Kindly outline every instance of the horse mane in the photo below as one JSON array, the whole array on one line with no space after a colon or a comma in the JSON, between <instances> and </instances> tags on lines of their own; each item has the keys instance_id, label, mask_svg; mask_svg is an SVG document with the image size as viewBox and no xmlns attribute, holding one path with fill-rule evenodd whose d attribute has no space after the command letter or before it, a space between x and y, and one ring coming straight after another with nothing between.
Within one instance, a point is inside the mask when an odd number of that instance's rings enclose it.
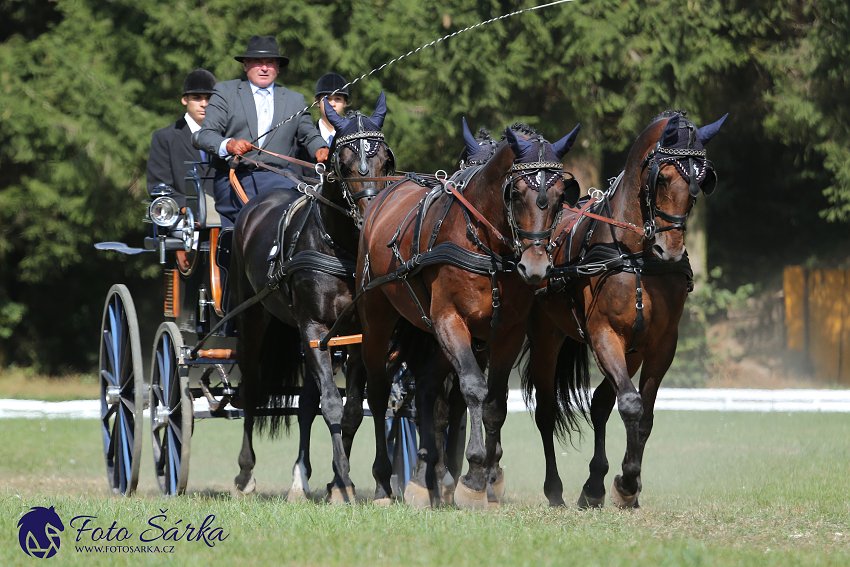
<instances>
[{"instance_id":1,"label":"horse mane","mask_svg":"<svg viewBox=\"0 0 850 567\"><path fill-rule=\"evenodd\" d=\"M475 135L475 140L480 143L486 143L494 146L499 143L491 136L491 131L481 126Z\"/></svg>"},{"instance_id":2,"label":"horse mane","mask_svg":"<svg viewBox=\"0 0 850 567\"><path fill-rule=\"evenodd\" d=\"M669 109L663 111L653 118L654 119L650 122L654 122L663 118L670 118L676 114L678 114L683 117L687 117L688 110L678 109L673 110Z\"/></svg>"},{"instance_id":3,"label":"horse mane","mask_svg":"<svg viewBox=\"0 0 850 567\"><path fill-rule=\"evenodd\" d=\"M539 135L539 133L536 129L529 125L519 122L517 122L510 126L510 127L515 133L530 137ZM506 137L503 132L500 140L504 141Z\"/></svg>"}]
</instances>

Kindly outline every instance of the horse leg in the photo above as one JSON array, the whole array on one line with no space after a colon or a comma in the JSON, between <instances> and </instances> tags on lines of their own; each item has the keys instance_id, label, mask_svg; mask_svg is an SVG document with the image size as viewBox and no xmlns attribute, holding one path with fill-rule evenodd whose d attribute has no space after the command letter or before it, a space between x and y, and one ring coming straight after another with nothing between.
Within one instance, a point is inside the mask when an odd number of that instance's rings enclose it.
<instances>
[{"instance_id":1,"label":"horse leg","mask_svg":"<svg viewBox=\"0 0 850 567\"><path fill-rule=\"evenodd\" d=\"M445 464L447 469L443 480L444 491L443 489L444 498L447 504L453 503L456 486L462 472L463 460L463 449L466 442L466 426L464 422L467 409L459 385L457 376L453 374L446 380L451 380L452 384L447 393L447 402L449 411L448 418L448 426L446 432Z\"/></svg>"},{"instance_id":2,"label":"horse leg","mask_svg":"<svg viewBox=\"0 0 850 567\"><path fill-rule=\"evenodd\" d=\"M577 502L578 508L599 508L603 506L606 492L604 484L604 480L609 470L609 464L606 453L605 442L607 423L616 401L616 395L613 382L605 378L596 389L591 400L590 417L594 432L594 454L589 465L590 473L588 478L583 487L582 492ZM629 377L633 376L641 364L642 360L638 354L631 354L625 356Z\"/></svg>"},{"instance_id":3,"label":"horse leg","mask_svg":"<svg viewBox=\"0 0 850 567\"><path fill-rule=\"evenodd\" d=\"M323 325L310 321L306 321L302 328L301 336L304 337L304 348L308 374L313 375L321 393L321 411L331 436L333 452L333 463L334 479L327 487L331 503L345 503L354 501L354 487L349 476L350 466L343 447L341 422L343 413L343 405L341 396L334 380L330 353L309 346L309 339L318 338L328 330Z\"/></svg>"},{"instance_id":4,"label":"horse leg","mask_svg":"<svg viewBox=\"0 0 850 567\"><path fill-rule=\"evenodd\" d=\"M577 503L578 508L599 508L604 505L605 493L604 479L608 472L609 468L605 445L607 422L615 403L616 397L612 383L604 378L602 382L595 390L591 400L590 415L594 433L594 453L589 465L589 476L583 487Z\"/></svg>"},{"instance_id":5,"label":"horse leg","mask_svg":"<svg viewBox=\"0 0 850 567\"><path fill-rule=\"evenodd\" d=\"M505 493L504 471L499 465L503 452L501 441L501 430L505 422L507 413L508 379L512 368L525 338L524 320L522 324L503 331L490 349L490 363L488 381L489 385L488 394L483 405L482 417L485 435L485 466L488 473L487 498L489 507L498 506Z\"/></svg>"},{"instance_id":6,"label":"horse leg","mask_svg":"<svg viewBox=\"0 0 850 567\"><path fill-rule=\"evenodd\" d=\"M235 477L234 482L235 483L234 496L244 496L253 493L256 489L256 482L252 472L256 462L255 454L253 448L253 432L254 422L253 417L246 412L243 425L243 443L239 454L238 461L240 468L240 473Z\"/></svg>"},{"instance_id":7,"label":"horse leg","mask_svg":"<svg viewBox=\"0 0 850 567\"><path fill-rule=\"evenodd\" d=\"M643 411L638 430L638 443L631 457L636 461L630 469L638 471L637 482L638 486L642 486L640 475L645 447L652 430L654 418L654 405L656 400L658 389L663 378L672 362L675 353L676 341L674 336L672 346L668 343L661 349L654 352L645 358L641 372L639 385L643 406ZM637 497L634 503L634 508L640 508Z\"/></svg>"},{"instance_id":8,"label":"horse leg","mask_svg":"<svg viewBox=\"0 0 850 567\"><path fill-rule=\"evenodd\" d=\"M466 475L461 477L455 493L455 499L458 506L472 508L487 508L487 496L486 492L488 477L485 465L485 447L482 433L483 421L483 404L488 392L487 381L472 351L471 345L472 337L463 320L457 316L446 316L435 320L435 334L440 342L440 346L454 368L459 378L460 388L469 411L469 422L470 437L466 452L469 467ZM436 305L431 306L434 313Z\"/></svg>"},{"instance_id":9,"label":"horse leg","mask_svg":"<svg viewBox=\"0 0 850 567\"><path fill-rule=\"evenodd\" d=\"M384 417L386 413L391 390L391 381L387 374L387 357L391 337L399 316L384 294L377 290L363 295L359 307L363 329L363 342L361 346L362 360L366 371L367 381L366 396L369 408L372 414L375 437L375 457L372 468L372 473L376 483L374 502L379 505L387 505L391 503L392 491L391 485L392 465L388 451ZM364 312L372 314L369 318L361 317Z\"/></svg>"},{"instance_id":10,"label":"horse leg","mask_svg":"<svg viewBox=\"0 0 850 567\"><path fill-rule=\"evenodd\" d=\"M453 478L448 472L446 447L448 443L448 429L450 421L451 408L450 408L445 389L441 388L439 396L437 394L434 405L434 433L436 442L437 458L437 462L435 466L435 472L438 483L440 486L440 493L444 504L449 504L453 502L453 489L454 485Z\"/></svg>"},{"instance_id":11,"label":"horse leg","mask_svg":"<svg viewBox=\"0 0 850 567\"><path fill-rule=\"evenodd\" d=\"M557 467L554 439L556 425L557 403L555 388L555 375L557 364L557 357L565 337L552 323L548 316L538 317L529 323L528 333L530 349L528 355L527 379L530 384L523 377L526 395L530 394L529 387L533 386L535 394L535 421L542 440L546 467L544 485L544 493L552 507L565 505L563 498L563 486ZM533 316L538 314L538 309L532 309Z\"/></svg>"},{"instance_id":12,"label":"horse leg","mask_svg":"<svg viewBox=\"0 0 850 567\"><path fill-rule=\"evenodd\" d=\"M366 373L363 365L361 351L358 345L353 345L348 348L348 358L346 364L346 399L343 412L342 427L342 440L346 456L350 459L353 440L362 422L364 415L363 407L364 389L366 382Z\"/></svg>"},{"instance_id":13,"label":"horse leg","mask_svg":"<svg viewBox=\"0 0 850 567\"><path fill-rule=\"evenodd\" d=\"M437 419L435 415L437 395L437 382L441 383L450 370L448 362L442 355L434 358L424 367L416 370L416 405L419 417L420 442L418 451L416 473L405 488L405 502L420 507L438 507L441 503L441 484L438 480L436 469L439 458L437 443L442 443L447 420ZM442 432L437 431L441 424L443 428Z\"/></svg>"},{"instance_id":14,"label":"horse leg","mask_svg":"<svg viewBox=\"0 0 850 567\"><path fill-rule=\"evenodd\" d=\"M596 339L592 341L594 354L598 365L609 381L612 381L616 394L618 409L626 431L626 450L622 464L622 475L617 475L612 484L611 502L619 508L633 508L640 490L640 463L636 456L640 437L639 430L643 412L643 402L631 380L631 375L637 367L629 368L621 338L613 339L609 333L598 333ZM634 361L640 361L639 357L630 357Z\"/></svg>"},{"instance_id":15,"label":"horse leg","mask_svg":"<svg viewBox=\"0 0 850 567\"><path fill-rule=\"evenodd\" d=\"M319 411L320 397L320 392L312 376L306 376L299 395L298 415L299 437L299 450L298 457L292 471L293 477L293 484L287 496L288 502L296 502L310 499L310 490L308 481L312 474L312 469L310 459L310 444L312 424Z\"/></svg>"},{"instance_id":16,"label":"horse leg","mask_svg":"<svg viewBox=\"0 0 850 567\"><path fill-rule=\"evenodd\" d=\"M240 331L237 347L239 354L239 365L242 375L239 386L239 395L244 407L243 441L238 458L240 473L235 477L233 493L236 496L246 495L255 491L256 483L253 472L256 462L255 454L253 448L254 410L251 394L251 387L260 380L259 364L261 347L265 328L265 322L262 304L258 304L248 309L239 316L238 325Z\"/></svg>"}]
</instances>

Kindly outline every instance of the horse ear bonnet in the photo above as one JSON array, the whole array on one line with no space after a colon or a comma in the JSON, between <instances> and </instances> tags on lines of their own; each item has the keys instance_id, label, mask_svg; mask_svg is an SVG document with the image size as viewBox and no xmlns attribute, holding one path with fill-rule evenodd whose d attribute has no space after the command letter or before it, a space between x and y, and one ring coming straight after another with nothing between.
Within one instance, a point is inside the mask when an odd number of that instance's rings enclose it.
<instances>
[{"instance_id":1,"label":"horse ear bonnet","mask_svg":"<svg viewBox=\"0 0 850 567\"><path fill-rule=\"evenodd\" d=\"M680 115L677 113L672 116L668 121L661 135L660 142L662 147L674 147L677 143L679 139L679 134L678 136L679 129Z\"/></svg>"},{"instance_id":2,"label":"horse ear bonnet","mask_svg":"<svg viewBox=\"0 0 850 567\"><path fill-rule=\"evenodd\" d=\"M688 119L676 114L668 120L661 135L659 157L671 160L685 179L689 181L694 174L698 185L692 184L691 190L692 196L696 197L700 189L706 197L711 195L716 188L717 180L716 173L710 161L706 159L697 159L691 160L664 153L664 148L704 150L707 143L716 135L728 114L713 124L697 129ZM658 174L657 167L650 169L649 178L650 187L654 187ZM697 171L689 171L690 162Z\"/></svg>"},{"instance_id":3,"label":"horse ear bonnet","mask_svg":"<svg viewBox=\"0 0 850 567\"><path fill-rule=\"evenodd\" d=\"M340 117L326 99L322 99L321 104L323 104L328 121L334 126L334 128L338 133L346 129L350 120Z\"/></svg>"},{"instance_id":4,"label":"horse ear bonnet","mask_svg":"<svg viewBox=\"0 0 850 567\"><path fill-rule=\"evenodd\" d=\"M552 148L559 161L562 157L568 153L573 145L580 130L580 122L569 134L557 142L552 144Z\"/></svg>"},{"instance_id":5,"label":"horse ear bonnet","mask_svg":"<svg viewBox=\"0 0 850 567\"><path fill-rule=\"evenodd\" d=\"M516 135L510 127L506 127L505 131L505 135L508 142L516 157L515 156L514 163L522 163L530 160L526 159L530 157L533 144L516 136Z\"/></svg>"},{"instance_id":6,"label":"horse ear bonnet","mask_svg":"<svg viewBox=\"0 0 850 567\"><path fill-rule=\"evenodd\" d=\"M358 117L362 123L363 129L367 131L381 131L382 126L387 112L386 98L384 92L382 91L377 101L375 110L370 118L361 114ZM335 136L343 136L354 133L358 131L358 120L350 118L339 118L326 101L324 101L326 113L330 122L337 131ZM342 121L339 127L335 121L331 119L332 114Z\"/></svg>"}]
</instances>

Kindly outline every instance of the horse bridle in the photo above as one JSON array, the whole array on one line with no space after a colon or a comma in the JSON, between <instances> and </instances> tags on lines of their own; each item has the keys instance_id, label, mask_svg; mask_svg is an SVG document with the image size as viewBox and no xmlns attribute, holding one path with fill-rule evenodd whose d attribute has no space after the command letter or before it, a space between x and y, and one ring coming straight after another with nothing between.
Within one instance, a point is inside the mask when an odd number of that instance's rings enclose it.
<instances>
[{"instance_id":1,"label":"horse bridle","mask_svg":"<svg viewBox=\"0 0 850 567\"><path fill-rule=\"evenodd\" d=\"M373 180L380 178L364 178L369 172L367 158L375 156L383 144L389 155L388 161L391 175L395 172L395 157L393 151L384 140L384 135L381 131L373 130L365 130L363 124L363 115L357 111L358 128L357 132L342 136L335 140L335 150L330 158L333 178L341 183L343 195L350 209L350 215L359 225L363 222L356 205L359 200L376 196L382 190L377 188L371 188L353 193L347 182ZM343 147L347 147L358 156L358 172L362 177L347 178L342 175L340 161L340 154Z\"/></svg>"},{"instance_id":2,"label":"horse bridle","mask_svg":"<svg viewBox=\"0 0 850 567\"><path fill-rule=\"evenodd\" d=\"M686 222L700 190L700 184L706 180L709 172L714 172L714 167L711 161L706 158L706 150L693 149L696 136L696 127L688 121L683 121L678 128L688 130L688 142L686 148L670 148L661 146L661 141L657 142L655 147L649 151L641 163L642 168L650 166L645 187L648 218L644 224L644 236L649 240L653 240L658 233L671 230L687 231ZM686 213L682 215L674 215L661 210L657 204L657 184L660 168L666 164L674 164L678 172L689 184L689 194L693 199ZM656 217L672 224L659 228L656 223ZM707 196L712 190L704 190Z\"/></svg>"},{"instance_id":3,"label":"horse bridle","mask_svg":"<svg viewBox=\"0 0 850 567\"><path fill-rule=\"evenodd\" d=\"M508 214L508 219L513 238L513 247L515 255L519 257L528 249L536 245L544 246L551 262L551 255L554 245L551 236L560 222L564 207L557 205L557 212L550 227L542 231L527 231L521 228L515 217L512 200L510 196L518 180L523 179L528 187L537 191L536 205L542 210L549 208L547 190L555 184L559 179L564 181L566 197L567 184L571 181L577 185L575 178L571 173L563 169L563 164L559 162L545 161L544 156L544 139L538 135L538 162L513 164L509 175L503 184L502 191L503 201ZM522 246L522 240L532 240L529 244ZM564 174L570 175L568 179Z\"/></svg>"}]
</instances>

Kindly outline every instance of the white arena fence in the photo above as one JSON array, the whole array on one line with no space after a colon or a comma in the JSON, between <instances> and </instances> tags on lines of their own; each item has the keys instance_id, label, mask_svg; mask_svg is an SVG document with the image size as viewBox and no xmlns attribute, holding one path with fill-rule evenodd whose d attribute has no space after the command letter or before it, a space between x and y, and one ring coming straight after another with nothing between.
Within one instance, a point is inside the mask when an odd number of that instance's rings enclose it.
<instances>
[{"instance_id":1,"label":"white arena fence","mask_svg":"<svg viewBox=\"0 0 850 567\"><path fill-rule=\"evenodd\" d=\"M728 411L761 412L850 412L850 390L817 390L813 389L785 390L663 388L659 391L655 409L661 411ZM0 418L18 418L41 419L63 418L96 419L100 417L100 402L96 400L86 400L55 402L48 402L32 400L0 400ZM520 390L511 390L508 399L508 412L525 412L526 408ZM206 399L195 400L196 410L209 410Z\"/></svg>"}]
</instances>

